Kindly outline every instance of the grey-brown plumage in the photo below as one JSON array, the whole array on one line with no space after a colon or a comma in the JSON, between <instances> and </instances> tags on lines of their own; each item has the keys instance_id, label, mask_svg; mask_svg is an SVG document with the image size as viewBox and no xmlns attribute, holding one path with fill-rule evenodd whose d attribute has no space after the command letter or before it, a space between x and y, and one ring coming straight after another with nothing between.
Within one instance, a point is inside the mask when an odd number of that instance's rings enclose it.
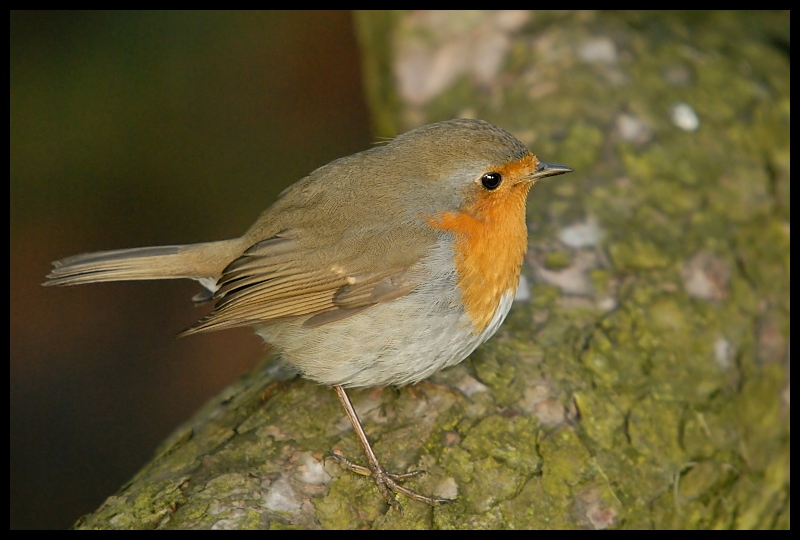
<instances>
[{"instance_id":1,"label":"grey-brown plumage","mask_svg":"<svg viewBox=\"0 0 800 540\"><path fill-rule=\"evenodd\" d=\"M424 218L449 210L454 211L464 203L463 177L469 182L489 164L511 161L527 154L527 149L506 132L482 121L456 120L426 126L397 137L388 144L330 162L283 192L280 197L241 238L200 244L136 248L76 255L56 262L44 285L70 285L113 281L188 278L198 280L212 292L195 298L216 300L215 310L183 334L264 323L304 316L308 327L326 324L357 313L378 303L394 300L413 290L421 277L409 271L444 233L431 230ZM466 152L474 157L467 163L462 159Z\"/></svg>"}]
</instances>

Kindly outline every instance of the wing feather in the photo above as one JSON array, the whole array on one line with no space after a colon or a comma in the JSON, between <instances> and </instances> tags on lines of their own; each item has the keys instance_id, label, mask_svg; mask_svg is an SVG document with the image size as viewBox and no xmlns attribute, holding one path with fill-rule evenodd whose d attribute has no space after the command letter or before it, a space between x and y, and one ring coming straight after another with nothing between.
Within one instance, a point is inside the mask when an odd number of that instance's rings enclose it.
<instances>
[{"instance_id":1,"label":"wing feather","mask_svg":"<svg viewBox=\"0 0 800 540\"><path fill-rule=\"evenodd\" d=\"M419 257L406 258L403 264L398 264L399 257L378 256L379 261L393 261L393 263L365 265L365 258L375 259L375 254L351 250L351 257L342 257L337 264L320 264L331 259L316 246L303 246L302 232L286 230L272 237L254 244L224 270L217 282L217 288L211 299L216 302L214 310L182 334L184 335L233 327L266 324L279 320L306 317L305 326L320 326L351 316L379 303L391 301L406 295L417 287L421 281L421 273L409 271L419 261ZM373 242L382 250L399 249L384 241ZM369 273L363 269L373 267Z\"/></svg>"}]
</instances>

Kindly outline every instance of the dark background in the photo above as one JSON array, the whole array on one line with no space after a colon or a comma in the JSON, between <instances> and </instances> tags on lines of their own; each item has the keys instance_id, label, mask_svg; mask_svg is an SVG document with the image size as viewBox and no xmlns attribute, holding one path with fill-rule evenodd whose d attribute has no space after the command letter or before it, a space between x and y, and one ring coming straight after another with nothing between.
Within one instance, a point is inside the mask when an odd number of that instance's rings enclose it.
<instances>
[{"instance_id":1,"label":"dark background","mask_svg":"<svg viewBox=\"0 0 800 540\"><path fill-rule=\"evenodd\" d=\"M65 528L103 503L148 460L161 440L221 389L251 369L265 354L261 341L246 328L176 340L175 335L206 313L189 302L200 286L188 281L119 283L67 288L41 288L51 261L80 252L149 245L187 243L228 238L242 234L283 188L331 159L367 148L373 139L363 98L357 48L349 12L132 13L128 12L12 12L10 16L10 528Z\"/></svg>"}]
</instances>

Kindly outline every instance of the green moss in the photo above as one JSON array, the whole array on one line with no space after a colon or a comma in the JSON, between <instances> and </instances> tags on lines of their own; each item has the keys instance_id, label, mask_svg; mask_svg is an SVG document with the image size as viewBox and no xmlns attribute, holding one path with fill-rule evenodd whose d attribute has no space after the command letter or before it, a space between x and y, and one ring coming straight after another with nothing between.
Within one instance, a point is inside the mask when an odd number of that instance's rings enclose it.
<instances>
[{"instance_id":1,"label":"green moss","mask_svg":"<svg viewBox=\"0 0 800 540\"><path fill-rule=\"evenodd\" d=\"M362 528L370 524L387 510L387 506L380 495L374 482L370 477L364 477L344 471L330 485L328 493L325 497L313 499L317 517L323 528L339 530Z\"/></svg>"},{"instance_id":2,"label":"green moss","mask_svg":"<svg viewBox=\"0 0 800 540\"><path fill-rule=\"evenodd\" d=\"M619 271L626 272L631 272L661 268L667 266L670 260L666 254L662 251L652 242L641 240L633 240L625 242L615 242L609 245L609 253L615 266Z\"/></svg>"},{"instance_id":3,"label":"green moss","mask_svg":"<svg viewBox=\"0 0 800 540\"><path fill-rule=\"evenodd\" d=\"M570 487L582 479L590 467L590 454L575 432L571 428L566 427L540 439L539 450L543 460L542 473L542 488L553 497L567 497L571 494Z\"/></svg>"},{"instance_id":4,"label":"green moss","mask_svg":"<svg viewBox=\"0 0 800 540\"><path fill-rule=\"evenodd\" d=\"M547 254L545 258L545 265L548 269L555 270L566 268L571 264L571 253L564 251L554 251Z\"/></svg>"},{"instance_id":5,"label":"green moss","mask_svg":"<svg viewBox=\"0 0 800 540\"><path fill-rule=\"evenodd\" d=\"M538 422L535 418L521 416L510 418L505 418L498 416L490 416L477 424L469 431L469 435L462 441L462 447L474 457L490 457L512 469L518 469L522 474L529 475L537 471L541 465L541 460L536 450L539 427Z\"/></svg>"},{"instance_id":6,"label":"green moss","mask_svg":"<svg viewBox=\"0 0 800 540\"><path fill-rule=\"evenodd\" d=\"M623 399L610 399L602 392L578 392L573 396L581 418L581 426L588 437L596 444L607 451L611 451L622 446L627 441L623 440L622 430L625 424L627 407Z\"/></svg>"},{"instance_id":7,"label":"green moss","mask_svg":"<svg viewBox=\"0 0 800 540\"><path fill-rule=\"evenodd\" d=\"M529 480L523 487L518 496L511 500L502 502L500 506L504 520L503 525L510 528L521 529L571 529L576 528L575 524L571 521L569 511L569 501L563 497L553 495L543 488L543 481L539 476Z\"/></svg>"},{"instance_id":8,"label":"green moss","mask_svg":"<svg viewBox=\"0 0 800 540\"><path fill-rule=\"evenodd\" d=\"M577 171L587 171L596 162L605 139L604 133L596 126L585 123L578 122L573 124L560 150L563 156L568 156L569 165Z\"/></svg>"}]
</instances>

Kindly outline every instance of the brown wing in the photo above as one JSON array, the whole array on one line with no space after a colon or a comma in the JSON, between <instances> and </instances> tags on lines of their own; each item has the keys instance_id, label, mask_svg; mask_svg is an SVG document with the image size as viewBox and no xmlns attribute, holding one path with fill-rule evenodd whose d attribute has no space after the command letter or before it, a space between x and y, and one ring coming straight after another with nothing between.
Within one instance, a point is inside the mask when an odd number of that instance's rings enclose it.
<instances>
[{"instance_id":1,"label":"brown wing","mask_svg":"<svg viewBox=\"0 0 800 540\"><path fill-rule=\"evenodd\" d=\"M418 286L421 278L419 272L409 270L420 257L395 257L375 252L374 245L379 244L386 250L400 250L408 253L408 246L382 238L382 242L372 242L363 238L353 246L341 245L324 248L318 245L304 246L302 231L286 230L252 246L226 268L217 283L218 288L211 298L217 302L213 311L181 335L234 327L263 324L278 320L305 317L305 326L318 326L351 316L381 302L387 302L403 296ZM359 250L359 244L373 247Z\"/></svg>"}]
</instances>

